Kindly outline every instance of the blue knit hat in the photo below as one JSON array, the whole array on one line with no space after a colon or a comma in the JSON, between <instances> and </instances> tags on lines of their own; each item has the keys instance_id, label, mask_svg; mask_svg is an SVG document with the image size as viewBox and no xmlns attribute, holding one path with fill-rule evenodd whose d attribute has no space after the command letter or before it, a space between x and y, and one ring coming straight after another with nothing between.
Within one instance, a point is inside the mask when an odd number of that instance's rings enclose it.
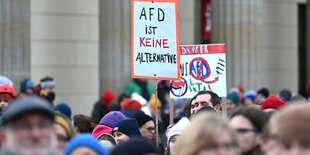
<instances>
[{"instance_id":1,"label":"blue knit hat","mask_svg":"<svg viewBox=\"0 0 310 155\"><path fill-rule=\"evenodd\" d=\"M67 116L70 120L72 116L72 112L71 109L69 105L65 103L62 103L58 104L55 108L55 110L60 112L66 116Z\"/></svg>"},{"instance_id":2,"label":"blue knit hat","mask_svg":"<svg viewBox=\"0 0 310 155\"><path fill-rule=\"evenodd\" d=\"M246 92L245 91L244 98L252 100L254 103L256 99L256 92L254 90L250 90Z\"/></svg>"},{"instance_id":3,"label":"blue knit hat","mask_svg":"<svg viewBox=\"0 0 310 155\"><path fill-rule=\"evenodd\" d=\"M26 92L27 89L33 89L34 91L34 82L33 84L32 80L28 79L24 79L26 80L21 81L20 86L20 91L22 92Z\"/></svg>"},{"instance_id":4,"label":"blue knit hat","mask_svg":"<svg viewBox=\"0 0 310 155\"><path fill-rule=\"evenodd\" d=\"M124 120L123 121L116 125L114 129L113 128L113 132L121 132L125 134L130 137L137 136L141 136L141 135L138 124L136 119L132 118Z\"/></svg>"},{"instance_id":5,"label":"blue knit hat","mask_svg":"<svg viewBox=\"0 0 310 155\"><path fill-rule=\"evenodd\" d=\"M94 151L101 155L108 155L107 150L90 134L80 134L76 136L67 144L67 145L65 149L65 155L71 155L72 152L76 149L81 147L85 147L89 148Z\"/></svg>"}]
</instances>

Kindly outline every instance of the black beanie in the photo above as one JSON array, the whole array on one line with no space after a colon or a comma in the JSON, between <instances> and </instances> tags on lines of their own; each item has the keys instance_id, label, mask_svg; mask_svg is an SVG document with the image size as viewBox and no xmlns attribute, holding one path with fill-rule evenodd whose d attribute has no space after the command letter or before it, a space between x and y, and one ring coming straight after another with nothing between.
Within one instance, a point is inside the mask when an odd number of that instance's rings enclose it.
<instances>
[{"instance_id":1,"label":"black beanie","mask_svg":"<svg viewBox=\"0 0 310 155\"><path fill-rule=\"evenodd\" d=\"M113 132L121 132L125 134L130 137L137 136L141 136L141 135L138 124L136 120L137 119L131 118L130 119L126 119L122 121L115 126L113 130Z\"/></svg>"},{"instance_id":2,"label":"black beanie","mask_svg":"<svg viewBox=\"0 0 310 155\"><path fill-rule=\"evenodd\" d=\"M266 88L261 88L257 93L257 94L261 94L262 95L266 98L270 97L269 96L269 90Z\"/></svg>"},{"instance_id":3,"label":"black beanie","mask_svg":"<svg viewBox=\"0 0 310 155\"><path fill-rule=\"evenodd\" d=\"M142 127L145 123L149 121L153 121L152 117L149 116L143 113L136 113L133 117L137 120L139 127Z\"/></svg>"},{"instance_id":4,"label":"black beanie","mask_svg":"<svg viewBox=\"0 0 310 155\"><path fill-rule=\"evenodd\" d=\"M111 155L143 155L148 154L161 155L160 151L158 149L153 142L148 139L144 137L137 137L130 139L130 140L119 145L112 151Z\"/></svg>"}]
</instances>

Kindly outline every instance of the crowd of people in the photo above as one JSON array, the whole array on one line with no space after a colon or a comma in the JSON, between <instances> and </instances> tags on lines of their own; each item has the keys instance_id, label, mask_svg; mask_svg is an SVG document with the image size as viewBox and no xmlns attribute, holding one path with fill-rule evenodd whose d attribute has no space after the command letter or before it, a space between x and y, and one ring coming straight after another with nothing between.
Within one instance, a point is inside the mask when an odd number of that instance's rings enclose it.
<instances>
[{"instance_id":1,"label":"crowd of people","mask_svg":"<svg viewBox=\"0 0 310 155\"><path fill-rule=\"evenodd\" d=\"M154 88L147 80L139 79L132 80L124 89L124 93L116 97L112 91L106 89L94 104L91 115L75 114L67 103L54 103L56 95L55 91L56 83L52 77L42 78L39 84L35 85L31 79L24 79L19 86L20 90L17 94L11 80L4 76L0 76L0 155L164 155L291 155L310 155L310 106L308 98L293 93L286 89L281 91L277 94L271 95L267 87L257 91L253 90L245 91L242 86L236 86L230 90L225 101L214 92L206 90L199 92L190 99L178 99L171 103L169 98L170 86L169 81L161 81L158 85L158 95L154 95ZM174 124L169 124L169 106L174 106ZM223 115L223 105L226 105L228 116Z\"/></svg>"}]
</instances>

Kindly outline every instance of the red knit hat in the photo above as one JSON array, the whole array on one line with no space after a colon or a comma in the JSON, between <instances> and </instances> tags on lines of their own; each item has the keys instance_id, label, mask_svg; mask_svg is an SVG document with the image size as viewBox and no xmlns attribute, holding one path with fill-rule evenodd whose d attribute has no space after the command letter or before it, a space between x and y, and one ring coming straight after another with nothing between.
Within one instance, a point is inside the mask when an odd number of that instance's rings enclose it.
<instances>
[{"instance_id":1,"label":"red knit hat","mask_svg":"<svg viewBox=\"0 0 310 155\"><path fill-rule=\"evenodd\" d=\"M262 110L271 108L274 109L278 109L286 105L284 101L278 97L276 96L270 96L261 104L261 108L264 109Z\"/></svg>"},{"instance_id":2,"label":"red knit hat","mask_svg":"<svg viewBox=\"0 0 310 155\"><path fill-rule=\"evenodd\" d=\"M138 101L137 101L133 99L129 98L124 100L123 101L121 105L121 110L131 109L134 110L141 110L142 106Z\"/></svg>"},{"instance_id":3,"label":"red knit hat","mask_svg":"<svg viewBox=\"0 0 310 155\"><path fill-rule=\"evenodd\" d=\"M92 135L97 138L102 134L104 133L108 134L112 134L112 128L105 125L97 125L93 130Z\"/></svg>"},{"instance_id":4,"label":"red knit hat","mask_svg":"<svg viewBox=\"0 0 310 155\"><path fill-rule=\"evenodd\" d=\"M115 97L114 93L110 90L105 90L102 95L101 98L102 101L105 102L109 102L114 100L115 98Z\"/></svg>"}]
</instances>

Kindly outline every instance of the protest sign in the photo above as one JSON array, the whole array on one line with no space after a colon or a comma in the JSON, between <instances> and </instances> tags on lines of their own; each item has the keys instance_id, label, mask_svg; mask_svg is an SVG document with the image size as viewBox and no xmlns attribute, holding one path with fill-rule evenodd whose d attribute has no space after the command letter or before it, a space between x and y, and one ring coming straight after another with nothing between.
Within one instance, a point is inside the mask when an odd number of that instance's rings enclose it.
<instances>
[{"instance_id":1,"label":"protest sign","mask_svg":"<svg viewBox=\"0 0 310 155\"><path fill-rule=\"evenodd\" d=\"M207 45L195 45L181 46L180 48L181 58L180 56L181 64L180 66L181 70L181 79L179 80L171 81L171 85L170 98L191 98L195 95L200 91L204 90L208 90L212 91L216 93L221 97L226 97L226 65L225 44L209 44Z\"/></svg>"},{"instance_id":2,"label":"protest sign","mask_svg":"<svg viewBox=\"0 0 310 155\"><path fill-rule=\"evenodd\" d=\"M167 80L175 80L180 79L180 67L179 69L180 61L179 48L178 17L178 0L132 0L132 48L131 52L132 74L132 78L156 79Z\"/></svg>"}]
</instances>

